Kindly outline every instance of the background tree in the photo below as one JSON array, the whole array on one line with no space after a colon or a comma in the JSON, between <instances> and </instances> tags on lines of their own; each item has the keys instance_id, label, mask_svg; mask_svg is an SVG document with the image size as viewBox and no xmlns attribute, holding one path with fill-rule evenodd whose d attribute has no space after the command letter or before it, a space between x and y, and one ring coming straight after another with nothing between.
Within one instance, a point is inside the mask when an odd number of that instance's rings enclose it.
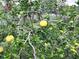
<instances>
[{"instance_id":1,"label":"background tree","mask_svg":"<svg viewBox=\"0 0 79 59\"><path fill-rule=\"evenodd\" d=\"M69 6L62 3L65 3L65 1L53 0L33 0L35 1L29 0L6 0L2 1L1 0L0 6L1 10L0 8L0 47L1 45L0 51L1 51L0 55L0 59L78 59L79 57L79 25L78 26L79 22L78 20L79 18L79 11L78 6L72 5L73 6ZM2 2L6 2L4 3ZM5 4L5 6L3 5Z\"/></svg>"}]
</instances>

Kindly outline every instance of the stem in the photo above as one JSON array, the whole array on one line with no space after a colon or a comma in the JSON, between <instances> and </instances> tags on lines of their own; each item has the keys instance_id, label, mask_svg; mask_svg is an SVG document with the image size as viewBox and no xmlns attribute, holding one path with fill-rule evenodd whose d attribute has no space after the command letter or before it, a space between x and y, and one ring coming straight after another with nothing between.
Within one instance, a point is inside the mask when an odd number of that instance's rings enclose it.
<instances>
[{"instance_id":1,"label":"stem","mask_svg":"<svg viewBox=\"0 0 79 59\"><path fill-rule=\"evenodd\" d=\"M29 44L32 48L33 49L33 53L34 59L36 59L36 52L34 47L30 41L30 37L29 40ZM29 34L31 34L30 32Z\"/></svg>"},{"instance_id":2,"label":"stem","mask_svg":"<svg viewBox=\"0 0 79 59\"><path fill-rule=\"evenodd\" d=\"M27 38L24 42L25 45L27 41L29 41L29 45L32 47L33 51L33 53L34 59L38 59L36 57L36 52L34 47L30 41L30 37L31 33L30 31L28 34L28 37ZM22 50L22 47L19 52L19 56Z\"/></svg>"}]
</instances>

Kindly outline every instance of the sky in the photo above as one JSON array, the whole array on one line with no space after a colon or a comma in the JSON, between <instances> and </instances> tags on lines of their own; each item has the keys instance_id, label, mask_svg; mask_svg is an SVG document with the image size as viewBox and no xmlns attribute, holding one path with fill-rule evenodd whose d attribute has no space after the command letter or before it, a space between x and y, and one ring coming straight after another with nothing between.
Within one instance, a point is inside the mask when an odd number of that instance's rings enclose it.
<instances>
[{"instance_id":1,"label":"sky","mask_svg":"<svg viewBox=\"0 0 79 59\"><path fill-rule=\"evenodd\" d=\"M66 4L70 6L74 5L78 6L77 5L75 2L78 0L66 0Z\"/></svg>"}]
</instances>

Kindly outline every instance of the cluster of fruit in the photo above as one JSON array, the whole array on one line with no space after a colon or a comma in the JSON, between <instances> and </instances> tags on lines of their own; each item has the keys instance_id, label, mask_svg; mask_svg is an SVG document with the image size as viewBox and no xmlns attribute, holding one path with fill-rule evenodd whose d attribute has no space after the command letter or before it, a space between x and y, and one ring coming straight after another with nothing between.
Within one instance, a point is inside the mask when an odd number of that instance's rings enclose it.
<instances>
[{"instance_id":1,"label":"cluster of fruit","mask_svg":"<svg viewBox=\"0 0 79 59\"><path fill-rule=\"evenodd\" d=\"M9 43L13 42L14 38L14 36L12 35L8 35L5 39L6 42ZM0 52L1 54L4 50L3 46L0 46Z\"/></svg>"}]
</instances>

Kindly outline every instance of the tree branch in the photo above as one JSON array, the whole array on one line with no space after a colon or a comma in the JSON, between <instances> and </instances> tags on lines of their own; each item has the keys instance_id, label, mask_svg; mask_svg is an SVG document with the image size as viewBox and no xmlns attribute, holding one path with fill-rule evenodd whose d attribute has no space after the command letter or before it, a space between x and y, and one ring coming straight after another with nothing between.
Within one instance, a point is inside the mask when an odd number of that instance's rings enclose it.
<instances>
[{"instance_id":1,"label":"tree branch","mask_svg":"<svg viewBox=\"0 0 79 59\"><path fill-rule=\"evenodd\" d=\"M34 59L36 59L36 52L34 47L30 41L30 37L29 37L28 38L29 44L32 48L33 49L33 53ZM29 33L29 36L32 34L30 33Z\"/></svg>"}]
</instances>

